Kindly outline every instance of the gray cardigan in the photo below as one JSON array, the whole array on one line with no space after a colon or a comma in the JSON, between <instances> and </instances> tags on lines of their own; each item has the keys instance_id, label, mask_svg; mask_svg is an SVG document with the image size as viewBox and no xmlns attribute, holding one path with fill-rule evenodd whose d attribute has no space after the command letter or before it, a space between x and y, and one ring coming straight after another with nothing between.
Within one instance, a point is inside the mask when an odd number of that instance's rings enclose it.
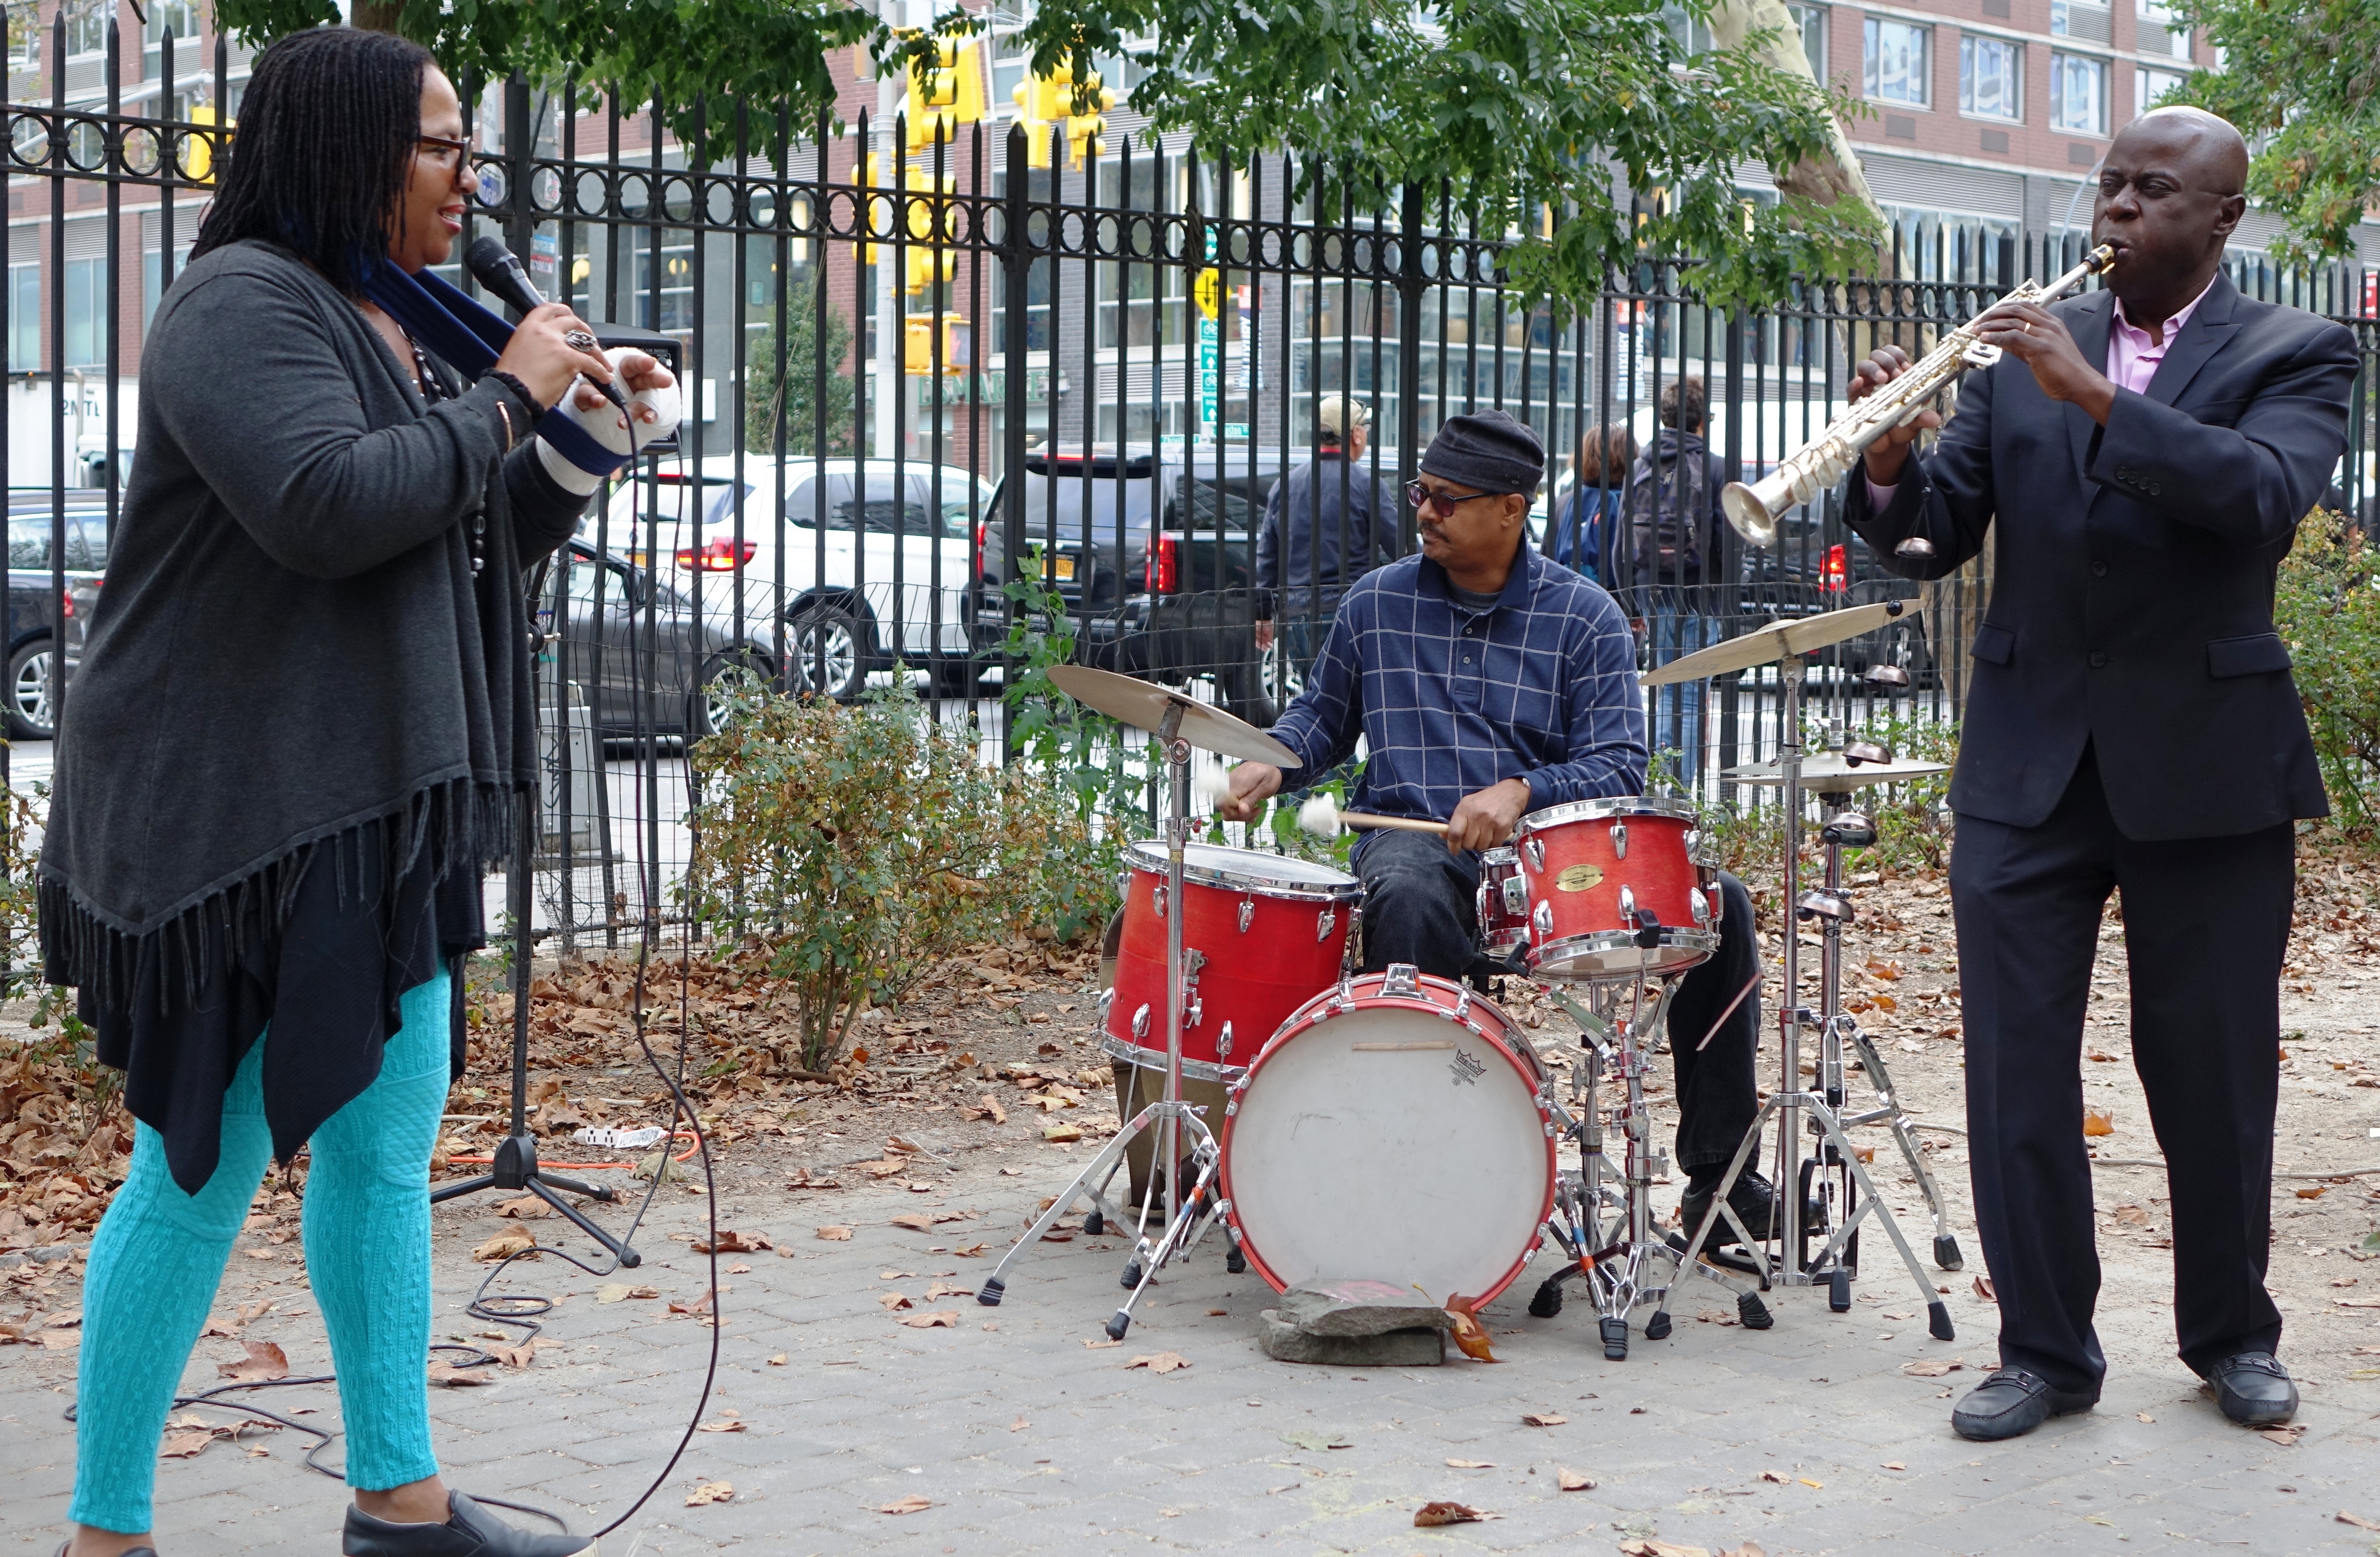
<instances>
[{"instance_id":1,"label":"gray cardigan","mask_svg":"<svg viewBox=\"0 0 2380 1557\"><path fill-rule=\"evenodd\" d=\"M248 241L212 251L190 265L160 305L143 352L139 449L84 657L66 700L40 872L42 946L50 981L128 992L136 964L179 975L160 982L193 992L219 934L260 892L284 912L312 847L373 819L403 819L400 865L433 847L448 868L481 868L506 853L508 795L533 783L535 756L522 570L566 540L586 500L563 492L540 468L526 434L529 408L492 380L431 407L358 308L285 250ZM488 517L484 573L473 578L466 529L474 513Z\"/></svg>"}]
</instances>

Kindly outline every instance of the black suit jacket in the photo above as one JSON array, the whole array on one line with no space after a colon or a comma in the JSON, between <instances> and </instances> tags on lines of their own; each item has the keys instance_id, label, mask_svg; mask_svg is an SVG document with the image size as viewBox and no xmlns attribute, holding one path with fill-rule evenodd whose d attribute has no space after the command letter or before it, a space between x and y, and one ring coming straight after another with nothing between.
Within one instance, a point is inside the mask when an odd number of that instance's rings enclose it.
<instances>
[{"instance_id":1,"label":"black suit jacket","mask_svg":"<svg viewBox=\"0 0 2380 1557\"><path fill-rule=\"evenodd\" d=\"M2143 841L2234 835L2328 812L2305 720L2272 614L2276 569L2341 456L2357 350L2348 329L2300 310L2246 298L2220 274L2170 347L2144 395L2119 388L2104 428L2077 407L2050 400L2014 355L1966 376L1955 413L1931 454L1911 461L1883 512L1874 511L1861 469L1846 481L1843 514L1890 570L1920 580L1944 577L1978 553L1988 527L1998 522L1993 597L1973 639L1973 671L1950 798L1954 811L2027 828L2046 820L2091 743L2115 822L2126 837ZM2089 362L2107 362L2115 297L2105 290L2055 305ZM1900 559L1893 548L1912 533L1933 542L1930 559Z\"/></svg>"}]
</instances>

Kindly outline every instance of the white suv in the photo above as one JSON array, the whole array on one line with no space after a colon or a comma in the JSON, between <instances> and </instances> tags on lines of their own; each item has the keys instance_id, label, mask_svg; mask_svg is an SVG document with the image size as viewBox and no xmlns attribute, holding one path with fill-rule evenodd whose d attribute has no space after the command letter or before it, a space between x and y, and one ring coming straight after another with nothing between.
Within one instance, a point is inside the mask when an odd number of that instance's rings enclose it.
<instances>
[{"instance_id":1,"label":"white suv","mask_svg":"<svg viewBox=\"0 0 2380 1557\"><path fill-rule=\"evenodd\" d=\"M790 456L747 456L706 457L693 474L684 460L665 460L618 490L606 514L590 514L579 526L583 535L636 562L675 574L684 589L723 602L741 588L746 619L783 621L790 687L849 699L897 659L929 674L936 695L967 696L982 668L971 656L967 604L979 563L981 527L991 518L992 485L963 468L922 463Z\"/></svg>"}]
</instances>

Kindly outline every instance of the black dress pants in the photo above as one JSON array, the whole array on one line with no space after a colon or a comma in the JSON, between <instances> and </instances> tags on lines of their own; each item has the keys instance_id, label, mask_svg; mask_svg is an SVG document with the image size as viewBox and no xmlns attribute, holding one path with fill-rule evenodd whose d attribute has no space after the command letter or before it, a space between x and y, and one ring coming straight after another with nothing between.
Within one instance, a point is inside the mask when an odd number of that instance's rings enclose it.
<instances>
[{"instance_id":1,"label":"black dress pants","mask_svg":"<svg viewBox=\"0 0 2380 1557\"><path fill-rule=\"evenodd\" d=\"M1721 1170L1733 1154L1759 1110L1754 1067L1759 1029L1758 952L1750 897L1740 880L1722 872L1721 941L1713 956L1687 971L1670 1005L1668 1027L1681 1118L1674 1153L1680 1171ZM1411 963L1427 974L1457 980L1471 967L1477 952L1476 890L1482 867L1475 852L1451 852L1436 834L1385 830L1368 837L1357 858L1356 870L1366 885L1364 970L1378 973L1392 963ZM1730 1013L1726 1008L1749 983L1755 986Z\"/></svg>"},{"instance_id":2,"label":"black dress pants","mask_svg":"<svg viewBox=\"0 0 2380 1557\"><path fill-rule=\"evenodd\" d=\"M2103 905L2120 891L2131 1001L2131 1040L2152 1125L2168 1168L2180 1356L2198 1372L2238 1352L2274 1350L2281 1320L2265 1289L2278 1041L2277 981L2289 933L2294 886L2293 830L2288 823L2240 836L2148 843L2125 839L2114 825L2089 748L2063 797L2046 822L2028 829L1961 816L1950 870L1964 1010L1968 1122L1977 1228L1998 1299L2001 1365L2028 1368L2059 1390L2096 1393L2106 1364L2092 1320L2100 1281L2094 1222L2094 1188L2084 1137L2080 1046ZM2138 1122L2119 1118L2116 1141L2139 1141Z\"/></svg>"}]
</instances>

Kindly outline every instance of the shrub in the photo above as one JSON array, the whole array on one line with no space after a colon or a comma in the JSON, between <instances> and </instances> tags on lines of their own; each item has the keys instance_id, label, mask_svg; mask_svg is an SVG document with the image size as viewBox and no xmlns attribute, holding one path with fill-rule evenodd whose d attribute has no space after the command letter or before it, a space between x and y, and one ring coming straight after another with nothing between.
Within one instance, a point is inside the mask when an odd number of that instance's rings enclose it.
<instances>
[{"instance_id":1,"label":"shrub","mask_svg":"<svg viewBox=\"0 0 2380 1557\"><path fill-rule=\"evenodd\" d=\"M700 799L689 820L696 840L687 884L696 918L713 932L746 938L794 988L803 1066L820 1071L834 1058L862 1008L896 1003L934 963L971 942L1014 934L1070 936L1105 918L1112 894L1065 791L1028 767L997 771L981 765L969 732L937 725L906 687L848 706L747 688L733 694L726 728L693 748Z\"/></svg>"},{"instance_id":2,"label":"shrub","mask_svg":"<svg viewBox=\"0 0 2380 1557\"><path fill-rule=\"evenodd\" d=\"M2316 508L2300 528L2295 546L2279 568L2275 606L2276 623L2292 655L2295 683L2303 703L2324 781L2342 828L2361 832L2374 823L2374 774L2380 774L2380 558L2366 536L2339 515Z\"/></svg>"}]
</instances>

